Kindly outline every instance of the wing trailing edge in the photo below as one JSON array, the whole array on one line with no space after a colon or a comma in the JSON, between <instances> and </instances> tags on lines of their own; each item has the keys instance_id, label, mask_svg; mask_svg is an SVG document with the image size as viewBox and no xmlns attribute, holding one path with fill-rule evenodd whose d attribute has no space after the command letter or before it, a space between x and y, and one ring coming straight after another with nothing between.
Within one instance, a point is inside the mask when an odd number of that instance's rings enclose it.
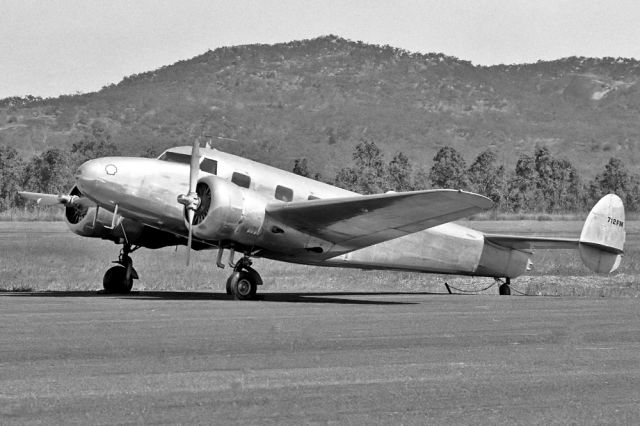
<instances>
[{"instance_id":1,"label":"wing trailing edge","mask_svg":"<svg viewBox=\"0 0 640 426\"><path fill-rule=\"evenodd\" d=\"M266 209L266 215L272 220L286 226L343 247L346 250L353 250L396 238L468 216L490 208L494 205L491 200L481 195L463 191L442 189L337 198L286 203L270 203Z\"/></svg>"}]
</instances>

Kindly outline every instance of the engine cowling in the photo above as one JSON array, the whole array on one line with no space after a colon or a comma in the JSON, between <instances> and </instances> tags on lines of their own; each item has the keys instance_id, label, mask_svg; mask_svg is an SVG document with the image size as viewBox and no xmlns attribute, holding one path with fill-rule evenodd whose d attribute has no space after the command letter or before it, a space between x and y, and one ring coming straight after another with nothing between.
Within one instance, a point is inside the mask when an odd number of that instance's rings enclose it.
<instances>
[{"instance_id":1,"label":"engine cowling","mask_svg":"<svg viewBox=\"0 0 640 426\"><path fill-rule=\"evenodd\" d=\"M95 207L86 207L79 204L72 204L65 207L65 220L70 230L76 234L84 237L99 238L119 242L125 239L123 228L126 233L126 239L137 244L144 227L140 224L131 220L123 219L121 224L113 229L109 228L112 223L114 214L105 209L98 209ZM75 185L69 194L82 197L82 193Z\"/></svg>"},{"instance_id":2,"label":"engine cowling","mask_svg":"<svg viewBox=\"0 0 640 426\"><path fill-rule=\"evenodd\" d=\"M261 234L265 216L266 200L256 192L238 186L217 176L208 176L198 181L196 192L200 199L200 204L194 215L193 235L197 238L212 241L231 240L249 246L255 245Z\"/></svg>"},{"instance_id":3,"label":"engine cowling","mask_svg":"<svg viewBox=\"0 0 640 426\"><path fill-rule=\"evenodd\" d=\"M73 204L65 206L65 220L70 230L79 235L86 237L109 239L116 241L115 237L110 230L105 228L103 224L110 224L112 220L112 213L103 209L98 209L98 216L96 219L96 207L87 207L77 204ZM82 193L75 185L69 194L81 197ZM95 218L95 226L94 225L94 218Z\"/></svg>"}]
</instances>

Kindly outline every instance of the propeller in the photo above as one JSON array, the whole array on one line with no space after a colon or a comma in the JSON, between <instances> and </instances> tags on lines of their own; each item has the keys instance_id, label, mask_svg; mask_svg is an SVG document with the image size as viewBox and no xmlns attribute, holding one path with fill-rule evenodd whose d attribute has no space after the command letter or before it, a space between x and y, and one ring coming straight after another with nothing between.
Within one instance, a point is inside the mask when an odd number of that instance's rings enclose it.
<instances>
[{"instance_id":1,"label":"propeller","mask_svg":"<svg viewBox=\"0 0 640 426\"><path fill-rule=\"evenodd\" d=\"M196 191L197 180L199 175L199 160L200 162L199 144L198 140L194 139L192 148L190 165L189 186L188 193L177 197L177 201L184 206L186 219L187 217L188 229L187 256L186 264L189 266L193 231L193 221L195 212L200 205L201 201Z\"/></svg>"}]
</instances>

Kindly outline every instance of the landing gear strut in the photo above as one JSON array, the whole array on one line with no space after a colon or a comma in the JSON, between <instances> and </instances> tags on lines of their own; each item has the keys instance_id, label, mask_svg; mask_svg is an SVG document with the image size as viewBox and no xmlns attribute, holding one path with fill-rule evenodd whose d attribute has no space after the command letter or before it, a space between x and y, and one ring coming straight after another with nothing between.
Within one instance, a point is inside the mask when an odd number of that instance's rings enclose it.
<instances>
[{"instance_id":1,"label":"landing gear strut","mask_svg":"<svg viewBox=\"0 0 640 426\"><path fill-rule=\"evenodd\" d=\"M233 295L236 300L250 300L256 298L257 286L263 283L259 274L251 266L252 262L248 256L243 256L234 266L234 271L231 276L227 279L226 286L226 294Z\"/></svg>"},{"instance_id":2,"label":"landing gear strut","mask_svg":"<svg viewBox=\"0 0 640 426\"><path fill-rule=\"evenodd\" d=\"M134 279L138 279L138 275L136 271L133 267L133 262L129 254L138 249L139 246L132 249L131 244L125 243L120 253L118 261L111 262L118 264L107 270L103 278L103 286L105 293L116 294L125 294L130 292L132 288Z\"/></svg>"},{"instance_id":3,"label":"landing gear strut","mask_svg":"<svg viewBox=\"0 0 640 426\"><path fill-rule=\"evenodd\" d=\"M510 278L506 277L505 280L505 282L499 285L499 294L502 295L509 295L511 294L510 283Z\"/></svg>"}]
</instances>

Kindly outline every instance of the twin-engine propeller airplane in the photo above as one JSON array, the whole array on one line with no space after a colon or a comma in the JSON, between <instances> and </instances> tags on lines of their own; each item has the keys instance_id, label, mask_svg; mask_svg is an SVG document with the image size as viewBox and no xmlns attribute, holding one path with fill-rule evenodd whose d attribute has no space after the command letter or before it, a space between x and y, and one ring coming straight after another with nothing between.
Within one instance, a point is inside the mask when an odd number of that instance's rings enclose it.
<instances>
[{"instance_id":1,"label":"twin-engine propeller airplane","mask_svg":"<svg viewBox=\"0 0 640 426\"><path fill-rule=\"evenodd\" d=\"M138 275L129 254L142 247L153 249L186 244L188 265L190 250L218 249L216 265L224 268L223 253L227 249L233 272L227 281L226 290L238 299L253 299L263 279L251 266L253 257L312 265L369 269L382 269L491 277L504 280L499 289L499 294L510 294L510 280L530 270L533 249L578 249L584 264L595 273L610 273L619 266L625 240L625 215L622 200L614 194L606 195L593 207L578 238L556 238L487 234L451 222L491 208L493 202L484 196L459 190L443 189L368 195L362 195L216 150L201 148L196 140L192 147L178 147L167 150L156 159L123 157L106 157L87 161L77 169L76 184L68 195L59 195L19 192L22 197L46 204L60 204L66 208L66 221L72 231L82 236L107 239L123 246L116 266L109 269L103 277L104 291L114 293L128 293ZM234 253L242 253L243 257L234 262Z\"/></svg>"}]
</instances>

